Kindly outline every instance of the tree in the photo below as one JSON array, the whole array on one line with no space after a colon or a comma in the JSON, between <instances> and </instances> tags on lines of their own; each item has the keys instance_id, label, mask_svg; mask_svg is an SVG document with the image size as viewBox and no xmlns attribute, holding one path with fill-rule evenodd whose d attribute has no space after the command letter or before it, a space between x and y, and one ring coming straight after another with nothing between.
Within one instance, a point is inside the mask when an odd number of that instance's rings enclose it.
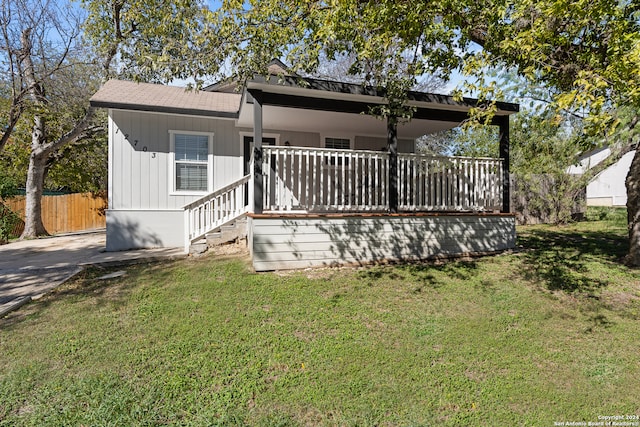
<instances>
[{"instance_id":1,"label":"tree","mask_svg":"<svg viewBox=\"0 0 640 427\"><path fill-rule=\"evenodd\" d=\"M311 77L334 80L350 83L361 84L367 81L367 75L363 73L355 74L351 67L355 60L354 54L342 55L336 55L332 58L328 58L325 54L321 54L318 67L315 71L310 74ZM433 93L443 89L446 83L445 81L436 75L426 74L416 78L416 81L411 90ZM408 63L411 61L410 55L406 54L403 59Z\"/></svg>"},{"instance_id":2,"label":"tree","mask_svg":"<svg viewBox=\"0 0 640 427\"><path fill-rule=\"evenodd\" d=\"M92 137L64 146L51 155L47 163L44 189L65 191L77 193L88 192L95 193L105 191L107 187L108 145L105 132L100 132ZM14 136L9 140L0 156L0 169L22 187L26 181L30 156L29 147L29 135L14 131ZM107 122L101 117L97 117L96 122Z\"/></svg>"},{"instance_id":3,"label":"tree","mask_svg":"<svg viewBox=\"0 0 640 427\"><path fill-rule=\"evenodd\" d=\"M544 111L535 113L525 110L514 119L511 135L511 163L513 196L512 200L519 219L525 223L541 221L555 223L564 223L571 221L576 209L584 207L584 191L590 175L588 171L583 177L569 174L569 167L578 163L580 153L576 141L580 136L580 123L573 127L566 121L558 121L549 116L552 112Z\"/></svg>"},{"instance_id":4,"label":"tree","mask_svg":"<svg viewBox=\"0 0 640 427\"><path fill-rule=\"evenodd\" d=\"M107 135L101 132L92 138L88 138L75 144L66 145L53 156L50 160L51 165L48 169L46 180L46 188L62 190L77 193L89 192L94 193L106 192L107 186L108 150Z\"/></svg>"},{"instance_id":5,"label":"tree","mask_svg":"<svg viewBox=\"0 0 640 427\"><path fill-rule=\"evenodd\" d=\"M108 77L115 75L136 81L164 83L177 79L195 79L200 85L204 78L217 79L225 76L226 43L216 31L216 25L210 25L215 19L212 13L201 0L82 0L82 5L89 14L83 27L86 37L96 49L99 55L103 60L102 65ZM237 35L232 35L229 40L237 40Z\"/></svg>"},{"instance_id":6,"label":"tree","mask_svg":"<svg viewBox=\"0 0 640 427\"><path fill-rule=\"evenodd\" d=\"M29 156L26 184L25 228L21 237L26 238L46 234L41 215L41 198L47 173L66 147L80 142L101 130L102 126L94 121L95 111L88 106L88 99L97 89L101 81L94 57L82 38L81 25L84 19L84 12L71 4L44 0L4 0L0 14L0 30L3 36L2 55L7 90L4 98L9 100L7 119L2 136L2 148L10 141L21 121L30 123L30 137L27 145Z\"/></svg>"},{"instance_id":7,"label":"tree","mask_svg":"<svg viewBox=\"0 0 640 427\"><path fill-rule=\"evenodd\" d=\"M92 137L83 139L64 145L52 152L48 158L45 173L44 189L63 190L74 192L96 192L106 189L107 157L107 147L106 134L101 123L106 123L106 113L98 110L93 120L95 133ZM48 122L47 131L49 140L57 137L74 122L75 118L83 115L89 96L101 85L100 70L95 64L83 64L83 58L79 58L72 66L59 70L53 83L47 91L48 96ZM0 154L0 167L22 187L26 184L31 151L31 134L33 119L30 109L26 108L21 118L13 129L10 137Z\"/></svg>"}]
</instances>

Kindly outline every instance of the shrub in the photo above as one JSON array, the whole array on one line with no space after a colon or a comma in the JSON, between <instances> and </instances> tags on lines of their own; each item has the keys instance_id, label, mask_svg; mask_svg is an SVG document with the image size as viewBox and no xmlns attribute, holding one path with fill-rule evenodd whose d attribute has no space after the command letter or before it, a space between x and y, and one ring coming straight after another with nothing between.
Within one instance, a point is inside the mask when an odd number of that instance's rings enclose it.
<instances>
[{"instance_id":1,"label":"shrub","mask_svg":"<svg viewBox=\"0 0 640 427\"><path fill-rule=\"evenodd\" d=\"M17 192L17 185L14 179L4 173L0 169L0 244L6 243L16 226L20 220L20 217L5 205L2 201L15 196Z\"/></svg>"}]
</instances>

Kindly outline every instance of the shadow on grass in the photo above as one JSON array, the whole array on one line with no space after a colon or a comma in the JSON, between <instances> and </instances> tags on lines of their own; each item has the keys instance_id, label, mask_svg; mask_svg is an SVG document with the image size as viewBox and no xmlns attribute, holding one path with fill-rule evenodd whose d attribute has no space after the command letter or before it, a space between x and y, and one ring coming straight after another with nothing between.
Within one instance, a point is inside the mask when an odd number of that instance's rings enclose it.
<instances>
[{"instance_id":1,"label":"shadow on grass","mask_svg":"<svg viewBox=\"0 0 640 427\"><path fill-rule=\"evenodd\" d=\"M610 283L605 280L592 278L588 276L590 262L616 264L620 263L628 248L628 244L625 238L614 232L600 231L552 230L537 229L521 232L518 237L518 246L524 250L525 278L541 283L550 291L561 291L595 297L596 292Z\"/></svg>"},{"instance_id":2,"label":"shadow on grass","mask_svg":"<svg viewBox=\"0 0 640 427\"><path fill-rule=\"evenodd\" d=\"M537 228L521 230L518 236L518 246L521 250L524 268L520 269L515 265L506 269L504 278L508 279L510 275L522 277L550 291L561 291L565 293L588 298L599 299L598 292L611 283L606 271L607 266L619 265L628 248L628 240L618 232L602 230L593 231L581 230L571 227L564 228ZM370 268L360 272L360 277L372 283L380 279L401 280L409 277L420 282L425 287L437 288L443 285L446 278L467 281L477 276L480 259L451 259L434 262L420 262ZM591 268L601 268L603 277L597 278ZM483 280L480 286L488 288L493 285Z\"/></svg>"},{"instance_id":3,"label":"shadow on grass","mask_svg":"<svg viewBox=\"0 0 640 427\"><path fill-rule=\"evenodd\" d=\"M364 270L359 273L360 278L369 280L371 282L383 279L394 280L402 280L410 277L412 281L419 281L420 287L415 289L427 288L431 288L435 289L441 287L444 283L442 277L448 277L463 280L468 280L477 274L478 262L475 260L462 260L459 258L452 258L448 259L435 261L424 261L409 263L400 263L387 266L380 266Z\"/></svg>"}]
</instances>

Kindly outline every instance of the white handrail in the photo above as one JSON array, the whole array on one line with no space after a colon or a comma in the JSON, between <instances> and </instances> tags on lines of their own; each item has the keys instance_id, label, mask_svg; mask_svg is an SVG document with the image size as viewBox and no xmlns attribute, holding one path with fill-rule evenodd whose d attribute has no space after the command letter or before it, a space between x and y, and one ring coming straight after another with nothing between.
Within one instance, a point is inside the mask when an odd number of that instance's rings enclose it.
<instances>
[{"instance_id":1,"label":"white handrail","mask_svg":"<svg viewBox=\"0 0 640 427\"><path fill-rule=\"evenodd\" d=\"M388 154L383 152L358 150L341 150L305 147L273 146L263 146L263 172L264 176L263 207L264 211L303 211L328 212L339 211L343 212L382 211L388 208Z\"/></svg>"},{"instance_id":2,"label":"white handrail","mask_svg":"<svg viewBox=\"0 0 640 427\"><path fill-rule=\"evenodd\" d=\"M185 218L185 251L188 251L191 243L203 237L211 231L233 220L246 213L248 209L247 202L248 186L251 176L248 175L203 197L188 204L183 207Z\"/></svg>"},{"instance_id":3,"label":"white handrail","mask_svg":"<svg viewBox=\"0 0 640 427\"><path fill-rule=\"evenodd\" d=\"M428 210L459 211L475 211L498 210L502 208L502 180L503 160L494 158L448 157L440 156L430 156L414 154L398 154L399 209L414 211Z\"/></svg>"},{"instance_id":4,"label":"white handrail","mask_svg":"<svg viewBox=\"0 0 640 427\"><path fill-rule=\"evenodd\" d=\"M388 152L283 146L263 146L263 209L267 212L356 212L387 211L389 207L389 156ZM404 211L489 211L502 209L502 183L503 159L435 156L402 153L398 155L398 209Z\"/></svg>"}]
</instances>

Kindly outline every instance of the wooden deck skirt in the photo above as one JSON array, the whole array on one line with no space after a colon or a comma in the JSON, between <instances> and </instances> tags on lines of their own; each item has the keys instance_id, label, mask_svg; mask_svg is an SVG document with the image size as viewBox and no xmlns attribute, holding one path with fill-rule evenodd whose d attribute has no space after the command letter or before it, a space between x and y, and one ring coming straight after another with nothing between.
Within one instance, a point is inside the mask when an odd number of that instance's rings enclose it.
<instances>
[{"instance_id":1,"label":"wooden deck skirt","mask_svg":"<svg viewBox=\"0 0 640 427\"><path fill-rule=\"evenodd\" d=\"M401 213L397 214L375 213L323 214L248 214L248 242L256 271L264 271L350 264L366 264L383 262L422 260L443 256L492 253L515 247L515 218L512 214L490 213Z\"/></svg>"}]
</instances>

